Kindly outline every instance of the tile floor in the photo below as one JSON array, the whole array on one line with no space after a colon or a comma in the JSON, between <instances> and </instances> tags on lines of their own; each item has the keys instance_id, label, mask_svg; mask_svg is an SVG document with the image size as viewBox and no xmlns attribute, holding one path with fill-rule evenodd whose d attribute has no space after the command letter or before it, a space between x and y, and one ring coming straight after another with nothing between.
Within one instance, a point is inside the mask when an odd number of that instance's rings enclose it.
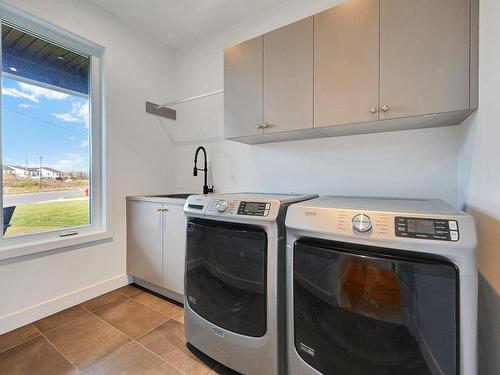
<instances>
[{"instance_id":1,"label":"tile floor","mask_svg":"<svg viewBox=\"0 0 500 375\"><path fill-rule=\"evenodd\" d=\"M132 285L128 285L0 336L0 375L25 374L35 375L82 374L187 374L200 375L235 374L199 352L187 348L184 333L183 308L152 293Z\"/></svg>"}]
</instances>

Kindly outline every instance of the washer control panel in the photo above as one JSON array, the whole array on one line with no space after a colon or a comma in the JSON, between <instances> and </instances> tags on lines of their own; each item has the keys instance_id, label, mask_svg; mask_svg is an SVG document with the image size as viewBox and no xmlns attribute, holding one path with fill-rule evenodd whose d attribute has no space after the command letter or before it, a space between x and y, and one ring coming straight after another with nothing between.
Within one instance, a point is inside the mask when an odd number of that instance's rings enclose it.
<instances>
[{"instance_id":1,"label":"washer control panel","mask_svg":"<svg viewBox=\"0 0 500 375\"><path fill-rule=\"evenodd\" d=\"M255 216L268 216L271 205L270 203L260 202L240 201L237 213L238 215Z\"/></svg>"},{"instance_id":2,"label":"washer control panel","mask_svg":"<svg viewBox=\"0 0 500 375\"><path fill-rule=\"evenodd\" d=\"M224 217L231 216L251 216L255 218L267 218L272 216L273 208L273 203L268 201L261 202L251 201L243 201L232 199L221 199L216 197L211 199L209 204L207 206L206 213L207 215L224 216ZM191 204L187 207L191 209Z\"/></svg>"},{"instance_id":3,"label":"washer control panel","mask_svg":"<svg viewBox=\"0 0 500 375\"><path fill-rule=\"evenodd\" d=\"M459 241L459 233L458 222L454 220L417 218L396 216L395 219L395 235L398 237L422 239L426 239L448 241Z\"/></svg>"},{"instance_id":4,"label":"washer control panel","mask_svg":"<svg viewBox=\"0 0 500 375\"><path fill-rule=\"evenodd\" d=\"M237 209L238 201L234 200L216 199L211 199L210 203L207 208L207 213L214 214L235 215Z\"/></svg>"}]
</instances>

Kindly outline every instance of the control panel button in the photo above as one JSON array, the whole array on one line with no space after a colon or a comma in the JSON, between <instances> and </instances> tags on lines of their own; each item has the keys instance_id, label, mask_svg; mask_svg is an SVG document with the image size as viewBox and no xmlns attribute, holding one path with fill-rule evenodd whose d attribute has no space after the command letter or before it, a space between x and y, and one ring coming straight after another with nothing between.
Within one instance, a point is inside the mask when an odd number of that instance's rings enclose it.
<instances>
[{"instance_id":1,"label":"control panel button","mask_svg":"<svg viewBox=\"0 0 500 375\"><path fill-rule=\"evenodd\" d=\"M360 214L353 217L352 222L353 228L357 231L361 233L369 232L372 228L372 222L369 216L368 216L364 214Z\"/></svg>"},{"instance_id":2,"label":"control panel button","mask_svg":"<svg viewBox=\"0 0 500 375\"><path fill-rule=\"evenodd\" d=\"M223 200L219 200L216 205L216 208L218 212L225 212L228 206L227 202Z\"/></svg>"},{"instance_id":3,"label":"control panel button","mask_svg":"<svg viewBox=\"0 0 500 375\"><path fill-rule=\"evenodd\" d=\"M459 230L458 229L458 225L457 221L451 221L447 222L449 223L449 229L455 231Z\"/></svg>"},{"instance_id":4,"label":"control panel button","mask_svg":"<svg viewBox=\"0 0 500 375\"><path fill-rule=\"evenodd\" d=\"M450 239L453 241L458 241L459 237L458 231L450 231Z\"/></svg>"}]
</instances>

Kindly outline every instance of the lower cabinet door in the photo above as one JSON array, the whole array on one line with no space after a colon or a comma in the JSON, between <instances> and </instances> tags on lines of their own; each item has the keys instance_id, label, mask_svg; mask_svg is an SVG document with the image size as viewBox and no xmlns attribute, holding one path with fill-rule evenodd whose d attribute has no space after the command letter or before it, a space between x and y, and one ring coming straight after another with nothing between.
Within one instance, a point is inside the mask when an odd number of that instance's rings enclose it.
<instances>
[{"instance_id":1,"label":"lower cabinet door","mask_svg":"<svg viewBox=\"0 0 500 375\"><path fill-rule=\"evenodd\" d=\"M127 201L127 270L128 274L156 285L162 286L162 203L157 203L133 201Z\"/></svg>"},{"instance_id":2,"label":"lower cabinet door","mask_svg":"<svg viewBox=\"0 0 500 375\"><path fill-rule=\"evenodd\" d=\"M164 204L163 209L163 279L162 287L181 295L184 295L184 278L185 260L186 238L186 221L183 209L183 205L175 204Z\"/></svg>"}]
</instances>

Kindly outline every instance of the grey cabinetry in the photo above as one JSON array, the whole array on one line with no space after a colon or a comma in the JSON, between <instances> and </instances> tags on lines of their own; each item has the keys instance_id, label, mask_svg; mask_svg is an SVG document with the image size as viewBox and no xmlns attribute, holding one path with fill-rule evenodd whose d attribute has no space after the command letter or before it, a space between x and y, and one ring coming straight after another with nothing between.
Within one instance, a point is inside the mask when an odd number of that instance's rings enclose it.
<instances>
[{"instance_id":1,"label":"grey cabinetry","mask_svg":"<svg viewBox=\"0 0 500 375\"><path fill-rule=\"evenodd\" d=\"M351 0L341 5L323 12L314 17L314 111L315 117L314 126L318 127L374 121L378 119L379 97L379 0Z\"/></svg>"},{"instance_id":2,"label":"grey cabinetry","mask_svg":"<svg viewBox=\"0 0 500 375\"><path fill-rule=\"evenodd\" d=\"M156 285L161 285L162 280L162 203L131 201L127 201L127 273Z\"/></svg>"},{"instance_id":3,"label":"grey cabinetry","mask_svg":"<svg viewBox=\"0 0 500 375\"><path fill-rule=\"evenodd\" d=\"M225 50L225 137L245 143L259 143L329 136L379 132L438 126L458 125L477 108L478 0L349 0L341 5Z\"/></svg>"},{"instance_id":4,"label":"grey cabinetry","mask_svg":"<svg viewBox=\"0 0 500 375\"><path fill-rule=\"evenodd\" d=\"M186 240L185 227L186 221L183 209L183 202L155 202L150 200L153 198L129 197L127 201L127 274L133 276L135 281L140 284L144 281L156 287L162 288L161 293L180 302L183 302L184 286L184 269Z\"/></svg>"},{"instance_id":5,"label":"grey cabinetry","mask_svg":"<svg viewBox=\"0 0 500 375\"><path fill-rule=\"evenodd\" d=\"M263 52L263 36L239 44L224 50L224 113L225 135L228 138L250 136L261 133L260 128L263 123L262 94Z\"/></svg>"},{"instance_id":6,"label":"grey cabinetry","mask_svg":"<svg viewBox=\"0 0 500 375\"><path fill-rule=\"evenodd\" d=\"M225 138L245 137L311 128L313 124L313 18L310 17L241 44L225 49L224 54L224 108Z\"/></svg>"},{"instance_id":7,"label":"grey cabinetry","mask_svg":"<svg viewBox=\"0 0 500 375\"><path fill-rule=\"evenodd\" d=\"M386 119L465 110L470 108L469 70L470 71L471 0L380 0L380 103L382 108L381 119Z\"/></svg>"},{"instance_id":8,"label":"grey cabinetry","mask_svg":"<svg viewBox=\"0 0 500 375\"><path fill-rule=\"evenodd\" d=\"M163 239L162 243L163 249L163 277L162 286L167 289L179 295L184 295L184 272L185 266L186 228L186 221L182 204L164 204L163 213Z\"/></svg>"},{"instance_id":9,"label":"grey cabinetry","mask_svg":"<svg viewBox=\"0 0 500 375\"><path fill-rule=\"evenodd\" d=\"M263 72L264 106L264 133L272 133L311 128L313 124L313 17L309 17L264 35L264 68Z\"/></svg>"}]
</instances>

